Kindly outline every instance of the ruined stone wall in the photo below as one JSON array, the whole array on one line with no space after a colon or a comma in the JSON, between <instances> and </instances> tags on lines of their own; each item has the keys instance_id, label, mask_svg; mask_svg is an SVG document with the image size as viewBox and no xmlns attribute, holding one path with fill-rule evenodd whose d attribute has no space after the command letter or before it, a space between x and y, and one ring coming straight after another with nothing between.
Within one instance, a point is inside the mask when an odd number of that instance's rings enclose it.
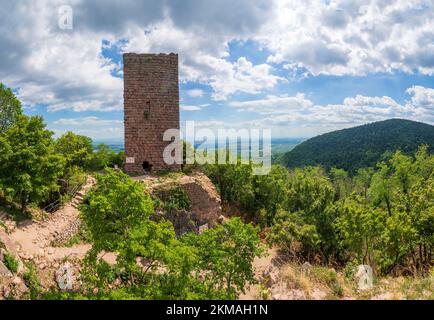
<instances>
[{"instance_id":1,"label":"ruined stone wall","mask_svg":"<svg viewBox=\"0 0 434 320\"><path fill-rule=\"evenodd\" d=\"M139 54L127 53L123 55L124 71L124 109L126 172L131 173L144 173L143 165L149 164L153 171L167 169L180 169L180 165L167 165L163 159L163 150L170 142L163 141L163 135L166 130L172 128L179 129L179 98L178 75L178 54Z\"/></svg>"}]
</instances>

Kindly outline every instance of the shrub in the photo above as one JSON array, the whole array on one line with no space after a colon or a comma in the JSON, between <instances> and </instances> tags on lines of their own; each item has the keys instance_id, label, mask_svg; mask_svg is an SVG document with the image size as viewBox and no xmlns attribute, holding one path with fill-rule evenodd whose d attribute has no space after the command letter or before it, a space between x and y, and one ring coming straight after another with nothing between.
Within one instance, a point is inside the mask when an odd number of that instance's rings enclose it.
<instances>
[{"instance_id":1,"label":"shrub","mask_svg":"<svg viewBox=\"0 0 434 320\"><path fill-rule=\"evenodd\" d=\"M16 273L18 270L18 262L13 255L9 254L10 253L5 253L4 256L4 264L11 272Z\"/></svg>"},{"instance_id":2,"label":"shrub","mask_svg":"<svg viewBox=\"0 0 434 320\"><path fill-rule=\"evenodd\" d=\"M180 187L175 187L170 190L168 196L165 200L164 203L165 210L169 212L184 210L188 210L191 209L191 201L185 191L185 190Z\"/></svg>"},{"instance_id":3,"label":"shrub","mask_svg":"<svg viewBox=\"0 0 434 320\"><path fill-rule=\"evenodd\" d=\"M27 271L24 273L23 278L26 284L29 289L30 295L30 299L34 300L38 298L40 293L40 284L36 268L33 262L29 262L26 266L27 266Z\"/></svg>"}]
</instances>

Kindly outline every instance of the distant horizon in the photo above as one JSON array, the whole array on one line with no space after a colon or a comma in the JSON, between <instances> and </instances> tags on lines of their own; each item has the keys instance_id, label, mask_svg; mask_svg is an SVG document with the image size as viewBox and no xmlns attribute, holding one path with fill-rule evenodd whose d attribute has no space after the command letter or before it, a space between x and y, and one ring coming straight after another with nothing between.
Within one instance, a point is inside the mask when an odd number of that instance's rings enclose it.
<instances>
[{"instance_id":1,"label":"distant horizon","mask_svg":"<svg viewBox=\"0 0 434 320\"><path fill-rule=\"evenodd\" d=\"M416 122L425 124L433 126L434 125L423 121L417 121L399 118L390 118L385 120L369 122L345 128L329 131L315 135L311 136L301 137L272 137L271 139L272 143L281 141L286 142L301 142L323 134L326 134L335 131L343 130L370 124L377 122L380 122L394 120L404 120ZM113 143L120 144L118 143L124 144L124 137L118 137L114 138L109 138L95 139L91 138L93 143L93 144L104 143ZM187 141L191 142L191 139L187 139Z\"/></svg>"}]
</instances>

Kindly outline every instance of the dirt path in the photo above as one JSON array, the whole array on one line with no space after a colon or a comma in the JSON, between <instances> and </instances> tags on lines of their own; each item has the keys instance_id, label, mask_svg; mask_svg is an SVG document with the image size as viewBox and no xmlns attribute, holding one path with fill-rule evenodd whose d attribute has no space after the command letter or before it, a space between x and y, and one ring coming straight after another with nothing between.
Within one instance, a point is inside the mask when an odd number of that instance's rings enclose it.
<instances>
[{"instance_id":1,"label":"dirt path","mask_svg":"<svg viewBox=\"0 0 434 320\"><path fill-rule=\"evenodd\" d=\"M43 221L27 221L19 225L9 236L16 244L20 254L29 257L40 257L49 260L60 260L69 256L74 256L78 258L82 258L90 248L90 245L78 245L70 248L62 247L53 247L52 242L56 237L69 229L72 225L78 221L79 217L79 211L75 206L77 199L81 200L83 195L92 187L95 182L93 178L89 177L86 183L82 188L73 201L54 213L47 219Z\"/></svg>"}]
</instances>

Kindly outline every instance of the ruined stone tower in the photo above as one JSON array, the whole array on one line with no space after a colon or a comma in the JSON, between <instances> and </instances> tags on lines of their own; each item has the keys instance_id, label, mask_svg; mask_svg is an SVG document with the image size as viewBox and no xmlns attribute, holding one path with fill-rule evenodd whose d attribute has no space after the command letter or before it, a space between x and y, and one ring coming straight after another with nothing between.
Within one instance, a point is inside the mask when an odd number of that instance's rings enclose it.
<instances>
[{"instance_id":1,"label":"ruined stone tower","mask_svg":"<svg viewBox=\"0 0 434 320\"><path fill-rule=\"evenodd\" d=\"M163 150L171 141L163 141L163 134L168 129L179 129L179 98L178 75L178 54L141 54L125 53L123 57L124 71L124 102L125 154L126 158L125 169L126 173L142 173L167 169L180 169L180 164L167 165L163 159Z\"/></svg>"}]
</instances>

